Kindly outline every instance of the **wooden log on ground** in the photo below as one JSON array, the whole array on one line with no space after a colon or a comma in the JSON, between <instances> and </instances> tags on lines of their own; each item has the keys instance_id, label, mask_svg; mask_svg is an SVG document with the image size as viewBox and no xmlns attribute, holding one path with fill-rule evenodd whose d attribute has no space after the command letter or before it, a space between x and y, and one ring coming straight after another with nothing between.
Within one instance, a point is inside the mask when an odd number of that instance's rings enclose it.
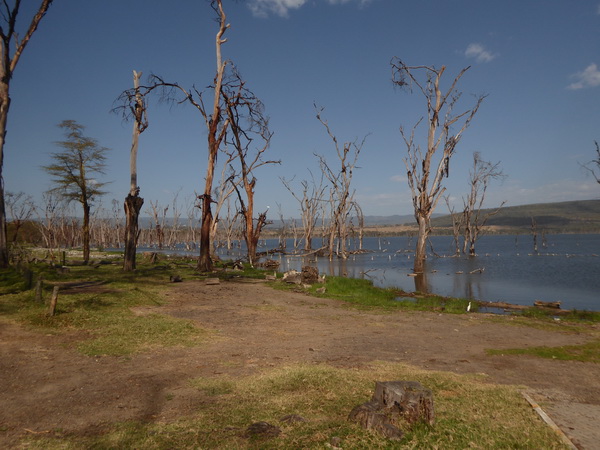
<instances>
[{"instance_id":1,"label":"wooden log on ground","mask_svg":"<svg viewBox=\"0 0 600 450\"><path fill-rule=\"evenodd\" d=\"M538 300L534 300L534 306L540 308L547 308L560 309L560 305L561 303L560 301L552 302L546 302Z\"/></svg>"}]
</instances>

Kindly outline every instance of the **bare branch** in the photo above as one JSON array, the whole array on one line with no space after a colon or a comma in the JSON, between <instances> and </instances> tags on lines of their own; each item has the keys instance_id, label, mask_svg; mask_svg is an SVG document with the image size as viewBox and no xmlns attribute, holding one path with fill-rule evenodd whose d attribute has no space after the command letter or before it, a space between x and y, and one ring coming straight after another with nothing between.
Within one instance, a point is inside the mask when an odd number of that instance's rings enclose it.
<instances>
[{"instance_id":1,"label":"bare branch","mask_svg":"<svg viewBox=\"0 0 600 450\"><path fill-rule=\"evenodd\" d=\"M412 86L417 86L425 100L427 111L426 147L422 150L415 142L415 132L424 119L419 119L408 135L401 126L400 131L407 150L407 156L404 161L407 171L408 184L411 192L415 218L419 226L419 235L415 260L415 272L422 272L426 255L426 243L430 230L430 218L444 192L443 179L449 176L450 162L464 131L470 124L485 97L480 95L473 108L455 114L455 108L461 97L461 93L456 88L459 81L469 68L462 69L444 91L441 86L442 75L445 71L445 65L438 69L432 66L408 66L401 59L395 58L391 60L392 80L395 86L412 92ZM418 73L424 73L419 78Z\"/></svg>"}]
</instances>

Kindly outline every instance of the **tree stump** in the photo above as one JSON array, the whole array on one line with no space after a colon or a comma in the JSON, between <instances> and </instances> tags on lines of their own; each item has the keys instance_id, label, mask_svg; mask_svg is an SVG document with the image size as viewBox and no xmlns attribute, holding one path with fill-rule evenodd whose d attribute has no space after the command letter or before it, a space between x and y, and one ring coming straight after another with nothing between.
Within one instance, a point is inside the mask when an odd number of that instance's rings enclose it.
<instances>
[{"instance_id":1,"label":"tree stump","mask_svg":"<svg viewBox=\"0 0 600 450\"><path fill-rule=\"evenodd\" d=\"M314 284L318 282L319 282L319 272L317 268L312 266L304 266L303 265L301 275L302 273L302 283L309 284Z\"/></svg>"},{"instance_id":2,"label":"tree stump","mask_svg":"<svg viewBox=\"0 0 600 450\"><path fill-rule=\"evenodd\" d=\"M391 439L400 440L404 432L399 428L403 425L409 426L420 421L432 426L435 422L434 404L432 392L417 382L411 381L391 381L389 382L376 382L375 391L371 401L355 407L349 415L349 420L357 423L367 429L372 429L381 433Z\"/></svg>"},{"instance_id":3,"label":"tree stump","mask_svg":"<svg viewBox=\"0 0 600 450\"><path fill-rule=\"evenodd\" d=\"M286 283L293 284L301 284L302 282L302 275L301 273L294 270L290 270L286 272L285 272L282 278L282 281Z\"/></svg>"}]
</instances>

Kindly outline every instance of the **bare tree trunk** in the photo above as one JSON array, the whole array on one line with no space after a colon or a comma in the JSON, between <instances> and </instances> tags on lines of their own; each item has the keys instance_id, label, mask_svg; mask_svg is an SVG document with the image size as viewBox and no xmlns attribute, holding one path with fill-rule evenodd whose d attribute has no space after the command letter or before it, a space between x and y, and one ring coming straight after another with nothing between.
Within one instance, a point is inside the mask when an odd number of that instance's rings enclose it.
<instances>
[{"instance_id":1,"label":"bare tree trunk","mask_svg":"<svg viewBox=\"0 0 600 450\"><path fill-rule=\"evenodd\" d=\"M6 134L6 127L9 108L10 104L9 87L10 74L3 73L0 82L0 268L4 268L8 267L9 263L7 229L5 203L4 199L5 195L4 190L4 185L2 173L3 163L3 151ZM8 50L3 48L3 53Z\"/></svg>"},{"instance_id":2,"label":"bare tree trunk","mask_svg":"<svg viewBox=\"0 0 600 450\"><path fill-rule=\"evenodd\" d=\"M430 230L429 226L428 221L425 217L421 216L417 216L418 228L418 233L415 253L414 268L414 273L423 273L424 271L426 255L426 245Z\"/></svg>"},{"instance_id":3,"label":"bare tree trunk","mask_svg":"<svg viewBox=\"0 0 600 450\"><path fill-rule=\"evenodd\" d=\"M123 271L132 271L136 269L136 258L138 231L139 226L138 224L139 214L145 200L137 195L129 194L125 199L124 208L126 216L125 241L124 256L124 262Z\"/></svg>"},{"instance_id":4,"label":"bare tree trunk","mask_svg":"<svg viewBox=\"0 0 600 450\"><path fill-rule=\"evenodd\" d=\"M221 90L226 63L222 61L221 50L221 45L227 41L222 37L227 29L226 16L222 6L221 0L216 0L216 7L215 9L218 13L220 26L216 36L216 54L217 70L215 78L213 110L210 120L207 120L208 126L208 162L205 180L205 189L202 198L202 220L200 242L200 253L198 261L198 270L204 272L212 270L212 263L210 255L211 247L210 240L211 226L213 221L213 217L211 209L212 197L211 195L215 168L218 153L221 142L228 124L226 123L222 124L222 128L219 132L219 126L222 120L220 103L222 94Z\"/></svg>"},{"instance_id":5,"label":"bare tree trunk","mask_svg":"<svg viewBox=\"0 0 600 450\"><path fill-rule=\"evenodd\" d=\"M139 136L146 128L145 113L146 109L143 97L139 90L139 80L142 75L134 70L133 75L135 101L134 112L134 121L132 135L132 142L130 154L130 189L129 193L125 199L124 207L126 218L124 260L123 270L127 272L132 271L136 269L136 254L139 223L138 225L139 214L145 200L138 195L140 191L137 180L137 157L139 141Z\"/></svg>"},{"instance_id":6,"label":"bare tree trunk","mask_svg":"<svg viewBox=\"0 0 600 450\"><path fill-rule=\"evenodd\" d=\"M2 173L3 169L4 147L7 129L7 121L10 104L9 85L14 71L22 53L51 4L53 0L42 0L42 1L25 34L20 40L16 28L16 24L21 2L15 2L11 9L6 1L0 6L3 23L0 27L0 268L6 268L9 264L8 245L3 178ZM14 54L10 55L12 44L14 38Z\"/></svg>"},{"instance_id":7,"label":"bare tree trunk","mask_svg":"<svg viewBox=\"0 0 600 450\"><path fill-rule=\"evenodd\" d=\"M537 254L538 252L538 244L537 239L538 235L537 222L534 217L531 217L531 229L533 240L533 248L535 253Z\"/></svg>"},{"instance_id":8,"label":"bare tree trunk","mask_svg":"<svg viewBox=\"0 0 600 450\"><path fill-rule=\"evenodd\" d=\"M84 214L83 219L82 235L83 247L83 260L84 266L88 264L90 257L90 206L86 201L83 205Z\"/></svg>"}]
</instances>

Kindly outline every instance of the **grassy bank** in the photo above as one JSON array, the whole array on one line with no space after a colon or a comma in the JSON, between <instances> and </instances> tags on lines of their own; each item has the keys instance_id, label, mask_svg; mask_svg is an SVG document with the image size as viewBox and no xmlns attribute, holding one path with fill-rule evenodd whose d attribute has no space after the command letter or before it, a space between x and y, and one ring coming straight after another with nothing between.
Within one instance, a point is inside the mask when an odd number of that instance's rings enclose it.
<instances>
[{"instance_id":1,"label":"grassy bank","mask_svg":"<svg viewBox=\"0 0 600 450\"><path fill-rule=\"evenodd\" d=\"M240 378L200 378L189 381L205 398L192 416L169 423L152 423L132 422L117 424L94 436L85 437L62 435L29 439L27 448L64 449L87 448L226 448L230 449L245 448L331 448L330 442L335 442L343 448L432 448L445 449L468 448L563 448L554 433L538 419L515 387L488 385L482 377L424 371L398 364L378 363L360 370L339 369L324 365L296 365L267 370L256 376ZM434 426L419 424L408 430L401 443L390 441L376 433L365 430L347 420L348 413L353 407L370 399L376 380L408 379L418 381L433 390L437 420ZM278 427L282 433L270 438L247 436L248 425L263 421Z\"/></svg>"},{"instance_id":2,"label":"grassy bank","mask_svg":"<svg viewBox=\"0 0 600 450\"><path fill-rule=\"evenodd\" d=\"M191 322L172 318L159 314L138 315L134 313L135 307L158 306L163 303L161 294L169 282L169 276L187 269L179 264L155 265L142 265L135 274L122 272L120 264L103 264L97 267L77 265L67 266L67 270L54 268L44 264L38 264L28 267L33 273L34 284L39 279L43 280L42 303L35 300L35 288L28 289L23 274L16 270L4 270L1 274L6 282L1 283L0 314L5 319L12 319L32 329L47 333L76 332L80 330L85 337L78 343L78 350L87 355L126 355L156 346L195 345L207 338L207 334L193 326ZM55 285L60 288L55 315L49 316L48 303Z\"/></svg>"},{"instance_id":3,"label":"grassy bank","mask_svg":"<svg viewBox=\"0 0 600 450\"><path fill-rule=\"evenodd\" d=\"M43 435L32 435L22 446L29 448L157 448L325 448L335 442L344 448L562 448L556 436L534 413L515 387L490 385L484 376L467 376L421 370L401 364L385 362L358 369L342 369L323 364L264 367L255 375L247 377L215 376L188 380L200 397L189 415L165 423L138 421L105 425L91 434L81 435L52 430ZM2 272L0 311L1 319L16 321L42 333L77 333L77 349L85 355L119 358L165 346L192 346L201 348L212 336L191 322L159 314L172 276L180 276L185 282L207 278L194 270L194 260L163 259L156 264L140 263L137 273L122 273L119 262L91 266L69 265L67 271L40 264L31 266L35 278L44 278L43 300L48 300L55 285L60 287L57 315L47 316L47 304L35 302L35 289L28 289L22 273L14 270ZM348 412L355 406L369 400L376 380L395 380L400 379L419 381L434 392L437 421L435 426L415 425L401 442L393 442L347 421ZM467 300L423 296L409 297L395 290L375 288L369 281L330 277L325 284L305 288L273 282L280 289L300 289L310 294L343 300L350 307L386 313L396 310L421 310L466 313ZM280 427L281 434L270 439L247 436L247 426L260 420ZM584 332L578 323L565 326L563 320L518 318L524 327L528 322L571 332ZM263 277L261 272L249 269L245 272L221 271L214 274L224 279L242 276ZM581 354L583 349L574 346L561 348L568 354ZM168 401L181 394L175 391L158 393ZM134 312L149 308L156 312L141 315ZM292 415L297 421L283 420Z\"/></svg>"}]
</instances>

